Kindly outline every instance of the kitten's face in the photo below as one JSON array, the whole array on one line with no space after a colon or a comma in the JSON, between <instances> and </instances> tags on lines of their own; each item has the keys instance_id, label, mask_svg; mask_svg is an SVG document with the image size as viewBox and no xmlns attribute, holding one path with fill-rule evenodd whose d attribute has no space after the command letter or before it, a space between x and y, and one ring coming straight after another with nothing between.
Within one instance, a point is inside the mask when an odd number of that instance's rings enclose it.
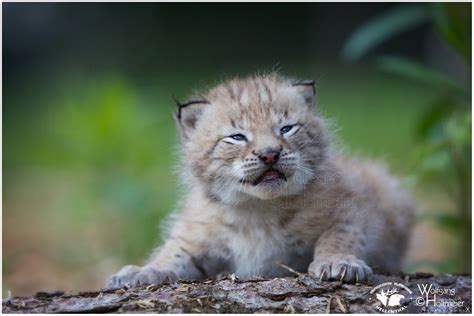
<instances>
[{"instance_id":1,"label":"kitten's face","mask_svg":"<svg viewBox=\"0 0 474 316\"><path fill-rule=\"evenodd\" d=\"M326 146L326 140L324 123L318 116L314 107L314 93L312 84L308 82L293 83L275 76L232 81L219 85L198 101L181 108L179 117L182 128L182 139L184 159L185 164L204 186L207 195L214 200L230 204L234 204L254 198L266 200L283 196L300 194L316 175L318 165L324 157Z\"/></svg>"}]
</instances>

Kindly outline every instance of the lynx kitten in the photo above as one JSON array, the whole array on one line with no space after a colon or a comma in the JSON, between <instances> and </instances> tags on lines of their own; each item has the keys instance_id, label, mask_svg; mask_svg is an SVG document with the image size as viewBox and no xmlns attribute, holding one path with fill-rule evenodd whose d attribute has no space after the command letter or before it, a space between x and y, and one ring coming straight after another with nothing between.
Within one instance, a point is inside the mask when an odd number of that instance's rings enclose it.
<instances>
[{"instance_id":1,"label":"lynx kitten","mask_svg":"<svg viewBox=\"0 0 474 316\"><path fill-rule=\"evenodd\" d=\"M389 272L398 271L409 234L413 210L409 195L402 189L398 180L390 175L385 167L372 161L367 162L347 157L332 146L325 121L318 111L315 100L315 89L312 81L293 81L274 74L227 81L179 106L177 118L181 133L182 178L189 188L182 209L174 222L167 240L143 267L127 266L108 279L108 287L159 283L167 279L201 279L228 272L242 278L257 276L274 277L292 274L282 264L301 272L307 272L323 280L341 280L345 282L367 282L371 277L373 269Z\"/></svg>"}]
</instances>

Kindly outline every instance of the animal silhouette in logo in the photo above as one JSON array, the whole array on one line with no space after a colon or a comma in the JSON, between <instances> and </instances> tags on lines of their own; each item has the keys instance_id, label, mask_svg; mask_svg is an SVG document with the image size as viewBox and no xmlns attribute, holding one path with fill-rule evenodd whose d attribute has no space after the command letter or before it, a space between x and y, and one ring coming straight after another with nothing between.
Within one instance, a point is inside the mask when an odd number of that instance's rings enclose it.
<instances>
[{"instance_id":1,"label":"animal silhouette in logo","mask_svg":"<svg viewBox=\"0 0 474 316\"><path fill-rule=\"evenodd\" d=\"M376 293L376 298L385 306L391 307L400 306L400 300L404 298L405 296L401 294L398 293L398 289L394 288L393 289L389 289L385 292L383 289L380 293Z\"/></svg>"}]
</instances>

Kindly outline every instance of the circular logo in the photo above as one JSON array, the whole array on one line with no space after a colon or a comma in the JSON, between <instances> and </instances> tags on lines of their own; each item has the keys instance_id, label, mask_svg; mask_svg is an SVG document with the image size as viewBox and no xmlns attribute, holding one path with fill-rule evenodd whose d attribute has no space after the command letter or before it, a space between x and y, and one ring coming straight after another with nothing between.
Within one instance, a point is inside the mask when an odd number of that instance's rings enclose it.
<instances>
[{"instance_id":1,"label":"circular logo","mask_svg":"<svg viewBox=\"0 0 474 316\"><path fill-rule=\"evenodd\" d=\"M413 293L409 288L402 284L393 282L385 282L374 287L370 292L371 297L376 303L375 308L379 311L383 313L397 313L402 311L406 309L407 305L403 302L408 295Z\"/></svg>"}]
</instances>

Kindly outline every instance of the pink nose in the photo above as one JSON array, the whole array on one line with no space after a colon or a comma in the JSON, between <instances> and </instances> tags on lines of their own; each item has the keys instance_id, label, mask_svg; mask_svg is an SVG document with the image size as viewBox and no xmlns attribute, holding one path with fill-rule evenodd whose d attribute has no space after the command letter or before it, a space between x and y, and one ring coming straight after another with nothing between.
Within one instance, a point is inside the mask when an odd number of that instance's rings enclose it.
<instances>
[{"instance_id":1,"label":"pink nose","mask_svg":"<svg viewBox=\"0 0 474 316\"><path fill-rule=\"evenodd\" d=\"M280 153L280 151L278 150L270 149L272 150L267 150L259 154L258 153L258 158L266 164L274 164L278 161Z\"/></svg>"}]
</instances>

